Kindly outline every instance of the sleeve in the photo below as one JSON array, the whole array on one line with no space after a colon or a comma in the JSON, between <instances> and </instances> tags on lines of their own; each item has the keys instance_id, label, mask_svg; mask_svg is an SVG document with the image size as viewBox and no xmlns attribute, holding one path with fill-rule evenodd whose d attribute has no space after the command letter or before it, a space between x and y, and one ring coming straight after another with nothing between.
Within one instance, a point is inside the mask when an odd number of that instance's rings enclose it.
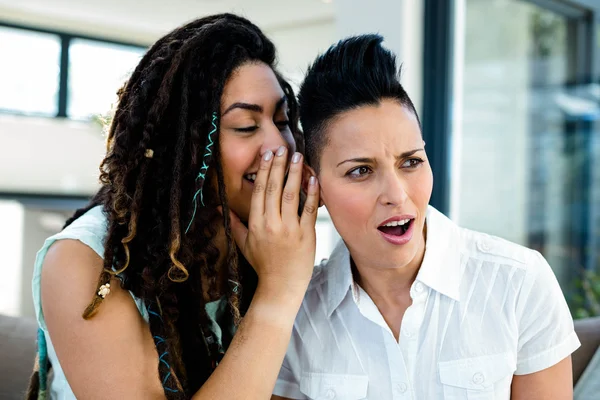
<instances>
[{"instance_id":1,"label":"sleeve","mask_svg":"<svg viewBox=\"0 0 600 400\"><path fill-rule=\"evenodd\" d=\"M295 345L297 333L294 328L289 346L277 379L275 386L272 394L290 399L307 400L309 399L300 391L299 381L300 369L298 360L300 359Z\"/></svg>"},{"instance_id":2,"label":"sleeve","mask_svg":"<svg viewBox=\"0 0 600 400\"><path fill-rule=\"evenodd\" d=\"M516 316L519 329L516 375L523 375L538 372L554 365L574 352L581 345L575 332L572 318L563 294L556 278L550 266L540 253L535 252L532 262L529 264L518 299Z\"/></svg>"}]
</instances>

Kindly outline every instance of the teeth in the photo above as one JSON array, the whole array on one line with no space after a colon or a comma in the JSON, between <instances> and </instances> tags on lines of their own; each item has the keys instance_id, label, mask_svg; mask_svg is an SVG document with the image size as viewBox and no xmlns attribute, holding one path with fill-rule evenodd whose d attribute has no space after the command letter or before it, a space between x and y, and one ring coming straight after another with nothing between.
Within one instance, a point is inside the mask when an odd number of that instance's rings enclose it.
<instances>
[{"instance_id":1,"label":"teeth","mask_svg":"<svg viewBox=\"0 0 600 400\"><path fill-rule=\"evenodd\" d=\"M397 226L405 225L406 223L410 222L410 219L403 219L405 220L397 221L392 221L385 224L384 226L392 227Z\"/></svg>"},{"instance_id":2,"label":"teeth","mask_svg":"<svg viewBox=\"0 0 600 400\"><path fill-rule=\"evenodd\" d=\"M249 180L254 181L256 180L256 176L258 175L255 174L249 174L244 177Z\"/></svg>"}]
</instances>

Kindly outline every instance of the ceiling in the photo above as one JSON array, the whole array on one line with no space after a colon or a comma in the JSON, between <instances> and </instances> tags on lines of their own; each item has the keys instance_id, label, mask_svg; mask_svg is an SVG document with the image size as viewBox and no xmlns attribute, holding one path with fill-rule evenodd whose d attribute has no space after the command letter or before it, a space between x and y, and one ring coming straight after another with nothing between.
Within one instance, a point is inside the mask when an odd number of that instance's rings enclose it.
<instances>
[{"instance_id":1,"label":"ceiling","mask_svg":"<svg viewBox=\"0 0 600 400\"><path fill-rule=\"evenodd\" d=\"M75 21L80 24L111 27L144 33L150 37L156 37L187 21L197 17L220 12L236 12L246 16L267 31L280 29L290 26L309 24L320 20L333 18L334 12L332 0L169 0L76 0L0 0L0 20L10 18L10 16L36 15L37 21L44 18L50 25L54 19L69 21Z\"/></svg>"}]
</instances>

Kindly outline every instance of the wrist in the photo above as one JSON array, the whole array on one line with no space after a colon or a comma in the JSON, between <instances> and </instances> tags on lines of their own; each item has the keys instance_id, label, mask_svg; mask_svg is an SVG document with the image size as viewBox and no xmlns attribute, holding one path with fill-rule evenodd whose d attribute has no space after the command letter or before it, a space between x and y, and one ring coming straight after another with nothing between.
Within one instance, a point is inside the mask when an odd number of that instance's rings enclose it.
<instances>
[{"instance_id":1,"label":"wrist","mask_svg":"<svg viewBox=\"0 0 600 400\"><path fill-rule=\"evenodd\" d=\"M262 299L286 306L291 305L295 305L299 306L305 295L309 282L309 281L304 282L291 279L286 279L275 277L267 277L263 278L259 278L256 294L260 296Z\"/></svg>"},{"instance_id":2,"label":"wrist","mask_svg":"<svg viewBox=\"0 0 600 400\"><path fill-rule=\"evenodd\" d=\"M259 283L248 312L259 316L279 325L293 324L294 321L303 299L306 291L306 285L302 290L302 287L296 285L290 286L283 284L279 284L271 281L267 282L259 280Z\"/></svg>"}]
</instances>

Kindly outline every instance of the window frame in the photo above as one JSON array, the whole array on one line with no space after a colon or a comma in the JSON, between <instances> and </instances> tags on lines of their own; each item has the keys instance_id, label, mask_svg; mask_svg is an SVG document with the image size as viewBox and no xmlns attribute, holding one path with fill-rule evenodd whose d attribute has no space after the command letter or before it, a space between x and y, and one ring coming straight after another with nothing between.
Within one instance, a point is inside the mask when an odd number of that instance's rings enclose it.
<instances>
[{"instance_id":1,"label":"window frame","mask_svg":"<svg viewBox=\"0 0 600 400\"><path fill-rule=\"evenodd\" d=\"M81 39L96 42L102 44L111 44L145 50L149 47L143 43L115 40L103 37L76 33L58 30L48 29L26 25L13 23L0 20L0 27L23 31L33 32L58 36L61 48L60 53L58 96L57 97L58 106L55 118L70 118L67 112L69 99L68 91L69 69L69 65L70 61L69 54L71 43L74 39ZM0 113L7 114L19 114L10 110L0 109Z\"/></svg>"}]
</instances>

